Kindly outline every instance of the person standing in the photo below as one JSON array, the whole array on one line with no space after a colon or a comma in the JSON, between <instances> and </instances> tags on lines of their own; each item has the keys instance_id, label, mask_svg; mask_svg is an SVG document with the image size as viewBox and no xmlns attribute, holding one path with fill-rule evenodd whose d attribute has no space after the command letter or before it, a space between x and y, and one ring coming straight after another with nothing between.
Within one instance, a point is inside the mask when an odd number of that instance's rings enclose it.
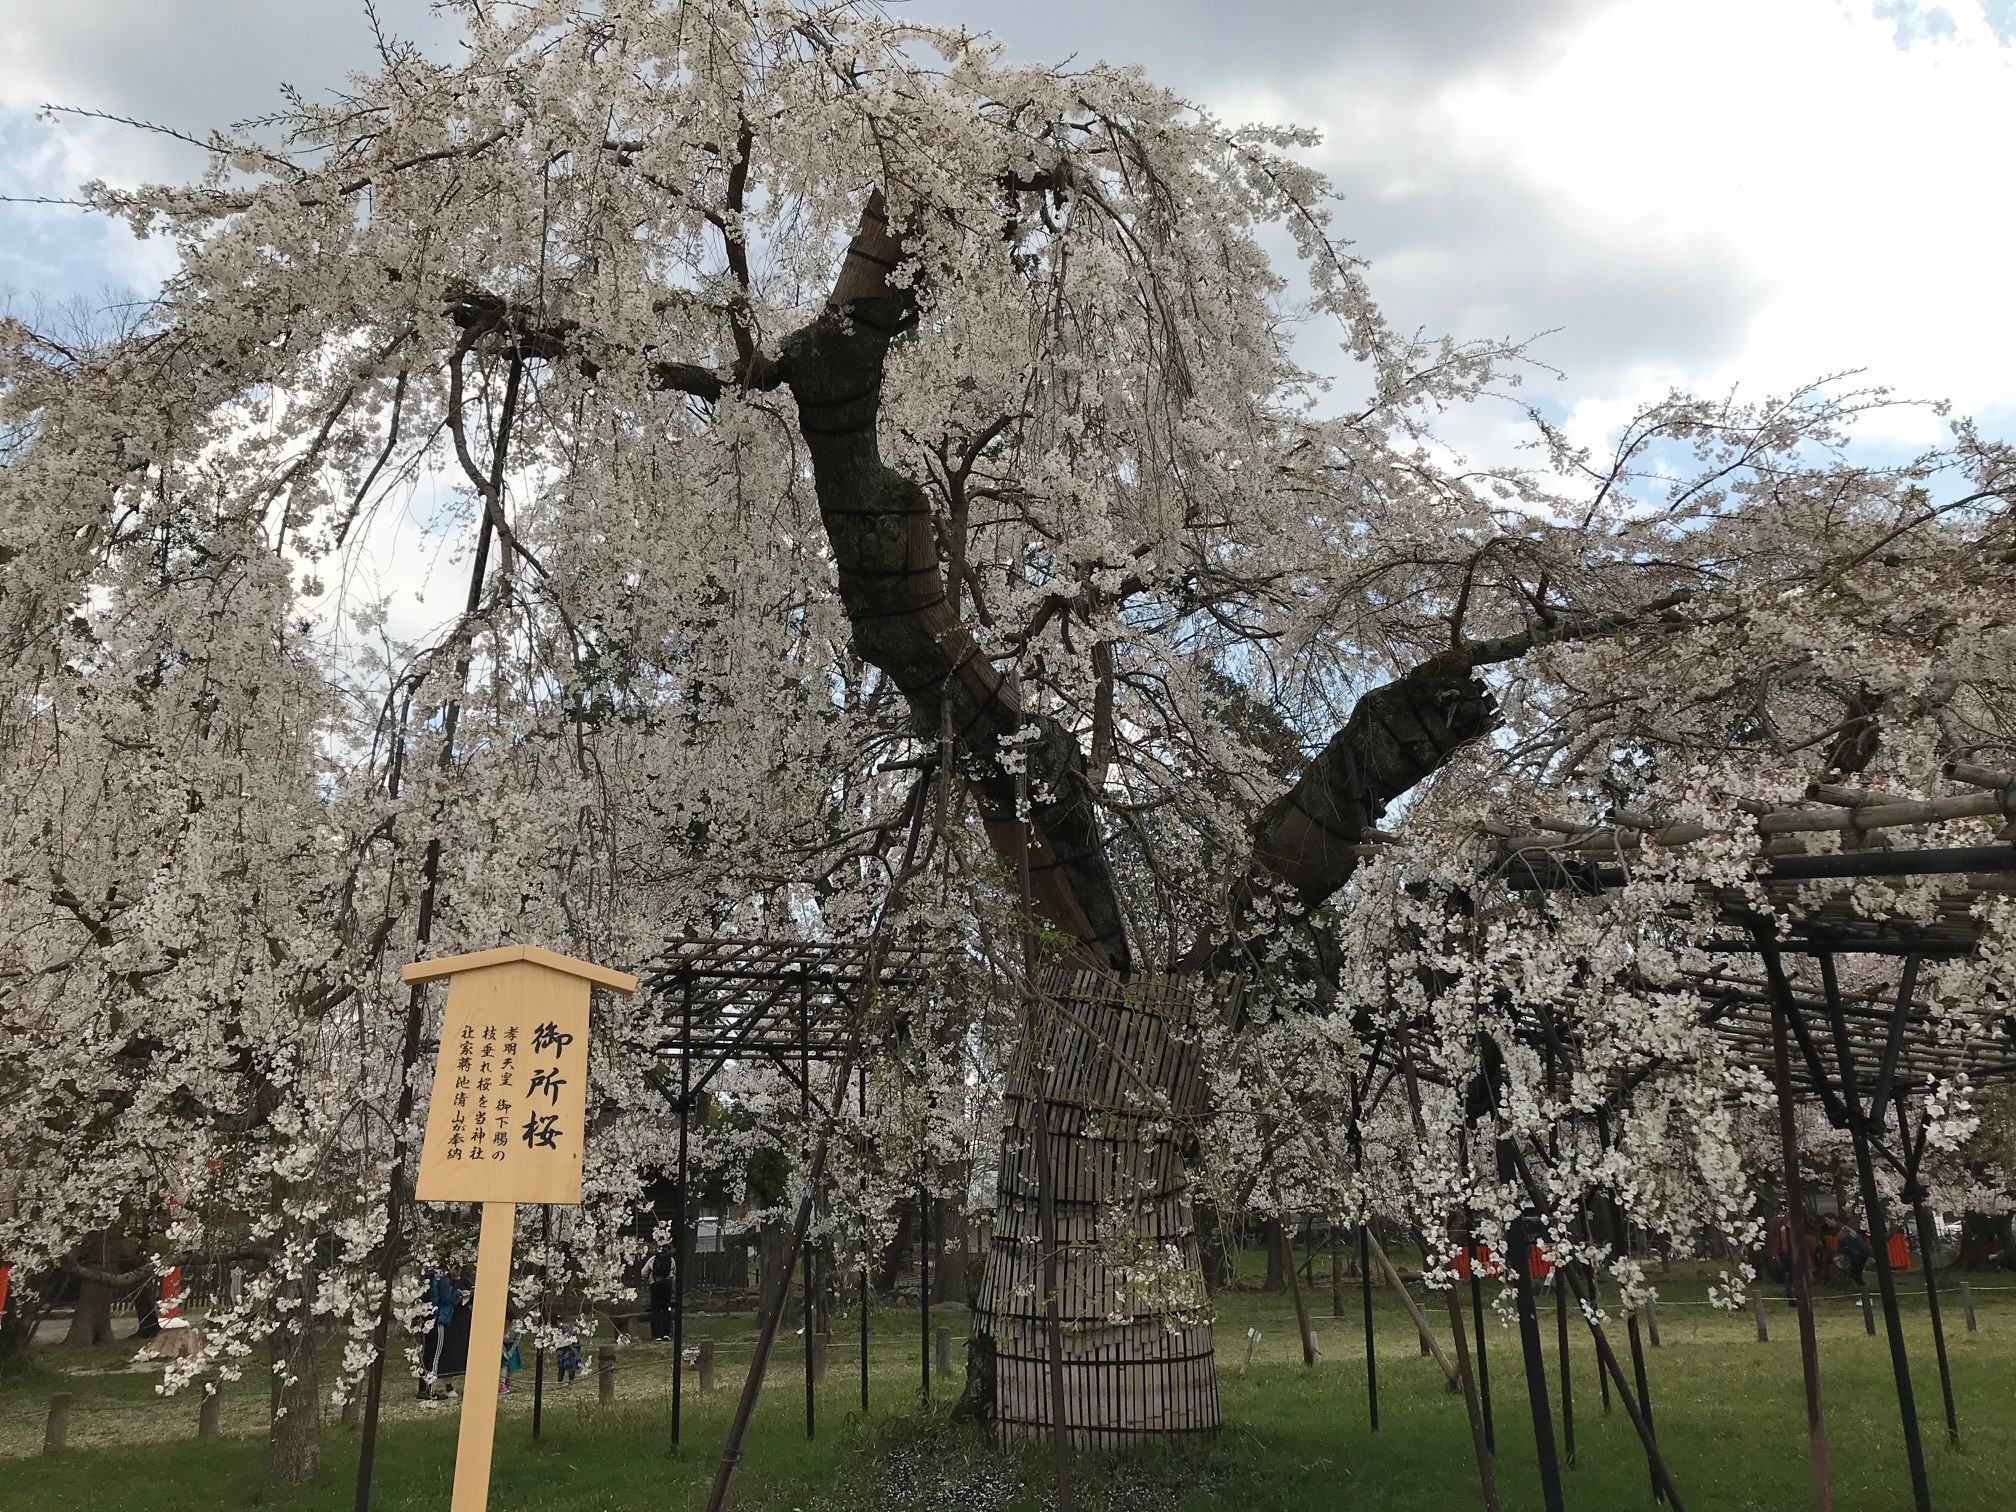
<instances>
[{"instance_id":1,"label":"person standing","mask_svg":"<svg viewBox=\"0 0 2016 1512\"><path fill-rule=\"evenodd\" d=\"M1788 1302L1795 1298L1796 1258L1789 1210L1781 1210L1768 1226L1767 1267L1772 1277L1781 1283Z\"/></svg>"},{"instance_id":2,"label":"person standing","mask_svg":"<svg viewBox=\"0 0 2016 1512\"><path fill-rule=\"evenodd\" d=\"M672 1337L675 1259L669 1246L661 1246L652 1259L650 1266L649 1293L649 1316L651 1335L654 1340L663 1340Z\"/></svg>"},{"instance_id":3,"label":"person standing","mask_svg":"<svg viewBox=\"0 0 2016 1512\"><path fill-rule=\"evenodd\" d=\"M432 1321L423 1347L422 1370L418 1393L421 1400L431 1399L443 1375L448 1337L460 1295L451 1271L429 1272L426 1289L426 1300L432 1309Z\"/></svg>"},{"instance_id":4,"label":"person standing","mask_svg":"<svg viewBox=\"0 0 2016 1512\"><path fill-rule=\"evenodd\" d=\"M1851 1281L1859 1288L1863 1285L1864 1268L1872 1256L1872 1250L1867 1237L1851 1225L1844 1222L1841 1228L1839 1239L1839 1254L1848 1268Z\"/></svg>"}]
</instances>

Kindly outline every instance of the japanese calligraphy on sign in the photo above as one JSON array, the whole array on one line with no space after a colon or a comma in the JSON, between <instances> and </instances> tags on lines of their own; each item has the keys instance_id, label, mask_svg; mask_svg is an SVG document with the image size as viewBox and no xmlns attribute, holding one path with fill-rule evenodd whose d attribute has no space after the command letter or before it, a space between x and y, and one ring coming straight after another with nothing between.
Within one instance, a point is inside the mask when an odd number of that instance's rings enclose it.
<instances>
[{"instance_id":1,"label":"japanese calligraphy on sign","mask_svg":"<svg viewBox=\"0 0 2016 1512\"><path fill-rule=\"evenodd\" d=\"M422 1201L482 1201L574 1204L580 1202L591 985L600 984L628 992L635 979L533 947L516 946L407 967L408 982L446 975L450 983L415 1194Z\"/></svg>"}]
</instances>

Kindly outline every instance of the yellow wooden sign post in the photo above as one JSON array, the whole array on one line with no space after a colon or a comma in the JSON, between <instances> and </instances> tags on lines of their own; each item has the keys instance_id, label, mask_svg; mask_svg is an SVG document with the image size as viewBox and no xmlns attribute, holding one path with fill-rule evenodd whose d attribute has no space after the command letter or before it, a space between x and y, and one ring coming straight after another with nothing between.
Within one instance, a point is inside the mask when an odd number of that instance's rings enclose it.
<instances>
[{"instance_id":1,"label":"yellow wooden sign post","mask_svg":"<svg viewBox=\"0 0 2016 1512\"><path fill-rule=\"evenodd\" d=\"M487 1502L498 1393L492 1378L501 1368L516 1204L578 1204L581 1196L591 987L597 985L626 994L635 991L637 978L536 947L517 945L408 965L401 974L409 984L447 977L450 983L415 1192L417 1200L483 1204L451 1512L484 1512Z\"/></svg>"}]
</instances>

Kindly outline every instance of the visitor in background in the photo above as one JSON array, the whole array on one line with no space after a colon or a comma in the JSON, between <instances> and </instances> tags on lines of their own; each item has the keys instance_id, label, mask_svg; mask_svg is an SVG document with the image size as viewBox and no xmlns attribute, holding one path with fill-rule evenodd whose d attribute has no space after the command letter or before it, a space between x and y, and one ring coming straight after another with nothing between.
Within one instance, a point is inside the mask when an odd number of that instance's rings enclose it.
<instances>
[{"instance_id":1,"label":"visitor in background","mask_svg":"<svg viewBox=\"0 0 2016 1512\"><path fill-rule=\"evenodd\" d=\"M562 1384L572 1384L578 1377L581 1369L582 1355L579 1335L570 1329L563 1333L556 1357L558 1377Z\"/></svg>"},{"instance_id":2,"label":"visitor in background","mask_svg":"<svg viewBox=\"0 0 2016 1512\"><path fill-rule=\"evenodd\" d=\"M512 1377L522 1366L522 1358L519 1346L522 1335L522 1329L514 1327L507 1332L503 1344L498 1387L499 1395L508 1394L511 1390Z\"/></svg>"},{"instance_id":3,"label":"visitor in background","mask_svg":"<svg viewBox=\"0 0 2016 1512\"><path fill-rule=\"evenodd\" d=\"M1822 1218L1818 1227L1814 1252L1816 1281L1832 1282L1837 1276L1841 1227L1839 1219L1830 1213Z\"/></svg>"},{"instance_id":4,"label":"visitor in background","mask_svg":"<svg viewBox=\"0 0 2016 1512\"><path fill-rule=\"evenodd\" d=\"M463 1261L452 1267L450 1272L455 1292L455 1302L442 1355L440 1374L445 1378L459 1377L468 1371L474 1277L474 1263Z\"/></svg>"},{"instance_id":5,"label":"visitor in background","mask_svg":"<svg viewBox=\"0 0 2016 1512\"><path fill-rule=\"evenodd\" d=\"M1844 1222L1841 1226L1838 1243L1839 1254L1848 1270L1851 1281L1859 1288L1863 1283L1864 1268L1872 1256L1872 1250L1867 1237L1851 1225Z\"/></svg>"},{"instance_id":6,"label":"visitor in background","mask_svg":"<svg viewBox=\"0 0 2016 1512\"><path fill-rule=\"evenodd\" d=\"M431 1399L442 1376L448 1337L460 1295L451 1269L437 1272L431 1270L427 1273L425 1299L432 1309L432 1320L423 1345L422 1366L418 1395L421 1400ZM453 1393L443 1390L443 1396Z\"/></svg>"},{"instance_id":7,"label":"visitor in background","mask_svg":"<svg viewBox=\"0 0 2016 1512\"><path fill-rule=\"evenodd\" d=\"M649 1298L649 1316L651 1336L655 1341L672 1337L673 1328L672 1324L675 1262L670 1246L661 1246L652 1259L650 1267Z\"/></svg>"},{"instance_id":8,"label":"visitor in background","mask_svg":"<svg viewBox=\"0 0 2016 1512\"><path fill-rule=\"evenodd\" d=\"M1789 1211L1781 1211L1768 1225L1766 1261L1769 1274L1782 1285L1786 1298L1791 1301L1795 1296L1795 1253Z\"/></svg>"}]
</instances>

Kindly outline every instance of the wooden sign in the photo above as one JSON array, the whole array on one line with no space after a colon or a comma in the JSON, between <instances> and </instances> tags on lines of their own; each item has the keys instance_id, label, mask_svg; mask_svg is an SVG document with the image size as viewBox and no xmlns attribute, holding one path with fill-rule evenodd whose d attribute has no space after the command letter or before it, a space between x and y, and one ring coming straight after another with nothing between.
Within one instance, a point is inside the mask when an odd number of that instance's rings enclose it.
<instances>
[{"instance_id":1,"label":"wooden sign","mask_svg":"<svg viewBox=\"0 0 2016 1512\"><path fill-rule=\"evenodd\" d=\"M483 1203L468 1352L468 1374L462 1401L451 1512L482 1512L486 1508L498 1393L492 1378L501 1368L516 1204L579 1204L581 1194L591 986L598 985L629 995L638 985L634 977L532 946L518 945L409 965L401 973L408 984L448 977L450 984L415 1193L419 1201Z\"/></svg>"}]
</instances>

